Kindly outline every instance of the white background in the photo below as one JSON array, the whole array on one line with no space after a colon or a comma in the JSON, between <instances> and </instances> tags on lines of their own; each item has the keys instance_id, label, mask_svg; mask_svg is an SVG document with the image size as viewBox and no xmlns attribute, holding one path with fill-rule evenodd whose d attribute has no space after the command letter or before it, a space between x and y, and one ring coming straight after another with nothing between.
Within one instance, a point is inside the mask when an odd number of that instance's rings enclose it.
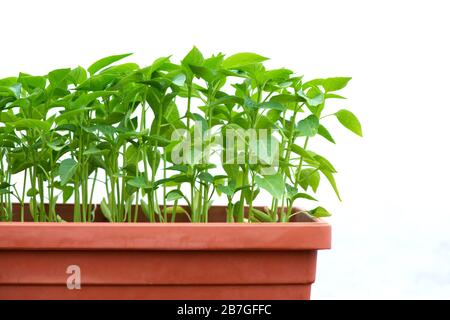
<instances>
[{"instance_id":1,"label":"white background","mask_svg":"<svg viewBox=\"0 0 450 320\"><path fill-rule=\"evenodd\" d=\"M344 93L349 99L334 106L348 108L358 115L363 125L364 138L360 139L340 127L334 119L329 119L329 127L335 132L336 146L317 139L310 148L328 156L339 170L338 181L344 202L338 203L329 188L321 187L322 204L333 212L333 250L319 254L317 281L311 297L318 299L375 298L450 298L450 189L449 118L450 58L449 35L450 25L448 1L357 1L251 1L247 0L207 1L111 1L14 1L1 3L0 78L15 75L20 71L36 74L46 74L49 70L65 67L86 66L103 56L134 51L133 61L147 66L157 57L172 54L177 61L195 44L207 55L221 51L230 54L249 50L271 58L268 67L287 67L307 77L352 76L353 79Z\"/></svg>"}]
</instances>

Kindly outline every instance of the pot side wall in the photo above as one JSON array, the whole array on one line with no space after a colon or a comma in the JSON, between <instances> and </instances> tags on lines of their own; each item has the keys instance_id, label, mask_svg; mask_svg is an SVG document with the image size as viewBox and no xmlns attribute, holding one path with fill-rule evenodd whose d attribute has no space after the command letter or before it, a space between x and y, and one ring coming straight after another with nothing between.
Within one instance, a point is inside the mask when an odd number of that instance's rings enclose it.
<instances>
[{"instance_id":1,"label":"pot side wall","mask_svg":"<svg viewBox=\"0 0 450 320\"><path fill-rule=\"evenodd\" d=\"M0 275L0 299L309 299L311 285L315 280L316 252L312 250L304 251L209 251L205 252L197 251L90 251L0 251L0 259L3 271ZM69 265L78 265L81 271L81 289L68 289L66 283L68 276L66 270Z\"/></svg>"}]
</instances>

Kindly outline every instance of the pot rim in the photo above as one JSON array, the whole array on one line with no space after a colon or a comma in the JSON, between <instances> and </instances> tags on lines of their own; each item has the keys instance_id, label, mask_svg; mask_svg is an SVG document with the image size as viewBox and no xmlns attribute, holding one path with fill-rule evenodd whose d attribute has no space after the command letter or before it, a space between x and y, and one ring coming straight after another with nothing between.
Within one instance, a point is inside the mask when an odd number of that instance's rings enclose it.
<instances>
[{"instance_id":1,"label":"pot rim","mask_svg":"<svg viewBox=\"0 0 450 320\"><path fill-rule=\"evenodd\" d=\"M106 223L99 222L93 223L11 222L0 222L0 250L184 250L314 250L331 248L331 225L324 221L318 220L313 222L263 223L224 223L220 222L202 223Z\"/></svg>"}]
</instances>

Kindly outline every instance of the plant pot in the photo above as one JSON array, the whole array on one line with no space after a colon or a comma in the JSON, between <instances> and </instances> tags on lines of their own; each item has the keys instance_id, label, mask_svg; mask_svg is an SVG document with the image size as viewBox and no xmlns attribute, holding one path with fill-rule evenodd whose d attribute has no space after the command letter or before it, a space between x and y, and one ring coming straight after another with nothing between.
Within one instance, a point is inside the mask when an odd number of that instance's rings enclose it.
<instances>
[{"instance_id":1,"label":"plant pot","mask_svg":"<svg viewBox=\"0 0 450 320\"><path fill-rule=\"evenodd\" d=\"M315 279L317 250L331 248L331 228L329 224L300 213L293 222L285 223L233 224L221 222L199 223L52 223L8 222L0 223L0 299L309 299L311 286ZM225 207L211 207L210 215L213 221L222 221L225 216ZM80 275L81 287L69 289L67 283L75 275ZM70 266L78 266L80 273L66 273ZM59 212L68 206L58 206Z\"/></svg>"}]
</instances>

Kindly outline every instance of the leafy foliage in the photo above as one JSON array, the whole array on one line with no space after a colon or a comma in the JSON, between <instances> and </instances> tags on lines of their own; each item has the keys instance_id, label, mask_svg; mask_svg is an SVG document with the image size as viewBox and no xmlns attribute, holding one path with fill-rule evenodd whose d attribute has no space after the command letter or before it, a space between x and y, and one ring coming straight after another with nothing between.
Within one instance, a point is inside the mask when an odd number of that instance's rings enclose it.
<instances>
[{"instance_id":1,"label":"leafy foliage","mask_svg":"<svg viewBox=\"0 0 450 320\"><path fill-rule=\"evenodd\" d=\"M355 115L347 109L329 112L326 103L330 98L338 103L345 98L336 92L346 87L351 77L337 77L305 81L286 68L266 70L263 62L269 58L253 53L245 52L227 56L219 54L206 58L196 46L177 64L168 57L157 58L150 66L142 67L134 63L123 62L130 54L119 54L100 59L86 69L82 67L56 69L43 76L23 73L0 80L0 220L12 220L12 201L19 201L23 221L25 202L29 201L32 215L36 221L62 221L55 210L57 201L74 201L73 221L94 221L94 194L102 199L99 207L106 218L111 222L136 221L139 204L149 221L174 221L176 214L187 214L192 222L206 222L214 193L228 199L227 222L259 222L288 221L294 213L294 204L299 201L314 202L321 181L327 181L340 199L335 176L336 170L329 160L311 150L311 140L320 135L319 141L336 143L326 123L333 115L345 128L362 137L361 124ZM221 140L228 131L233 133L237 143L232 145L220 144L210 132L220 133ZM264 211L253 206L256 197L272 196ZM329 211L319 206L308 212L317 217L329 216ZM228 163L225 153L230 152L243 161ZM205 150L212 150L221 156L212 160L205 156ZM179 164L174 157L180 153L185 161ZM187 148L179 148L187 142L191 142ZM273 153L271 148L275 141L277 146Z\"/></svg>"}]
</instances>

